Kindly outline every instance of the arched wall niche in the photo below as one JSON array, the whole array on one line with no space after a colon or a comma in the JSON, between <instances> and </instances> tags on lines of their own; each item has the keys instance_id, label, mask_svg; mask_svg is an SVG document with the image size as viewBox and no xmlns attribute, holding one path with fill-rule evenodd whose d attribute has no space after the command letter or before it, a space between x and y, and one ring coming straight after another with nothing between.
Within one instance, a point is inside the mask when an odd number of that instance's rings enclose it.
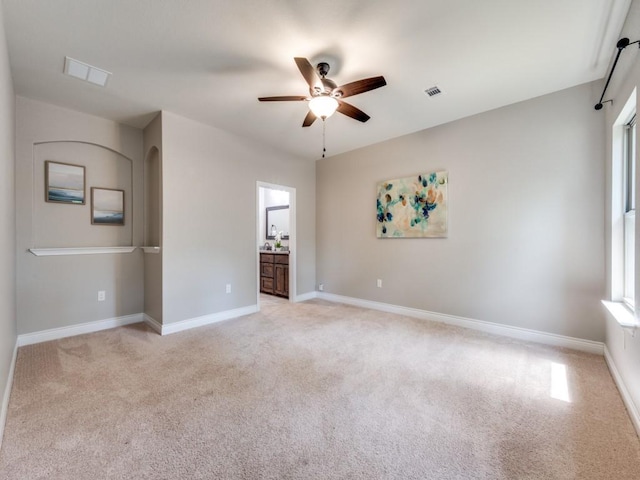
<instances>
[{"instance_id":1,"label":"arched wall niche","mask_svg":"<svg viewBox=\"0 0 640 480\"><path fill-rule=\"evenodd\" d=\"M87 142L69 141L53 141L34 144L33 159L32 246L38 248L108 247L133 245L134 220L133 211L133 161L120 153L102 145ZM45 166L47 161L83 166L85 170L85 204L50 203L46 201ZM124 190L124 226L100 225L92 225L92 212L91 187Z\"/></svg>"},{"instance_id":2,"label":"arched wall niche","mask_svg":"<svg viewBox=\"0 0 640 480\"><path fill-rule=\"evenodd\" d=\"M153 254L144 256L144 312L148 321L160 332L163 319L163 254L161 248L162 242L162 151L153 144L146 151L143 167L144 203L144 231L143 250L145 254Z\"/></svg>"}]
</instances>

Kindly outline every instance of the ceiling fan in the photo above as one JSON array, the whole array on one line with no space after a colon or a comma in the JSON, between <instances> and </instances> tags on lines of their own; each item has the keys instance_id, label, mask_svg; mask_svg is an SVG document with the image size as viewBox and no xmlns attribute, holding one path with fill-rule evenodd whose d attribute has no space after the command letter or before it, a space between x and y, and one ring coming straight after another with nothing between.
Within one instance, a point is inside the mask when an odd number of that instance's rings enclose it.
<instances>
[{"instance_id":1,"label":"ceiling fan","mask_svg":"<svg viewBox=\"0 0 640 480\"><path fill-rule=\"evenodd\" d=\"M362 122L367 122L371 118L365 113L342 99L372 90L386 85L386 81L383 76L373 77L356 81L339 86L330 79L326 78L330 68L329 64L325 62L318 63L315 69L306 58L296 57L294 59L302 75L309 86L309 96L284 96L262 97L258 98L259 101L309 101L309 110L303 122L302 127L309 127L318 118L326 119L336 111Z\"/></svg>"}]
</instances>

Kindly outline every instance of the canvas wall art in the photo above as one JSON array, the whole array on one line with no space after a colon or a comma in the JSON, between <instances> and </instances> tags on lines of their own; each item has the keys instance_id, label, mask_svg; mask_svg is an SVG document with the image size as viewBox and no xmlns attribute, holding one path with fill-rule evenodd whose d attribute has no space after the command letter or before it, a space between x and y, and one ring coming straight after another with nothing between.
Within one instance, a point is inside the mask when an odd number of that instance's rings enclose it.
<instances>
[{"instance_id":1,"label":"canvas wall art","mask_svg":"<svg viewBox=\"0 0 640 480\"><path fill-rule=\"evenodd\" d=\"M92 214L92 224L101 225L107 225L120 226L124 225L124 190L91 187Z\"/></svg>"},{"instance_id":2,"label":"canvas wall art","mask_svg":"<svg viewBox=\"0 0 640 480\"><path fill-rule=\"evenodd\" d=\"M447 199L448 176L446 170L424 174L419 174L414 176L380 182L377 187L377 238L385 238L447 237L447 231L448 197Z\"/></svg>"},{"instance_id":3,"label":"canvas wall art","mask_svg":"<svg viewBox=\"0 0 640 480\"><path fill-rule=\"evenodd\" d=\"M45 161L45 201L48 202L85 205L85 167L81 166L51 161Z\"/></svg>"}]
</instances>

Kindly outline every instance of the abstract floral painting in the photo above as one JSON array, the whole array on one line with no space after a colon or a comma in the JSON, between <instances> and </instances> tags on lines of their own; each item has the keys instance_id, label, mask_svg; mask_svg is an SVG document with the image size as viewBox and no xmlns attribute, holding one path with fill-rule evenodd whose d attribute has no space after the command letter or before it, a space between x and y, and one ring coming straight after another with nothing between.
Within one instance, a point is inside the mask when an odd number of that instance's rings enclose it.
<instances>
[{"instance_id":1,"label":"abstract floral painting","mask_svg":"<svg viewBox=\"0 0 640 480\"><path fill-rule=\"evenodd\" d=\"M447 237L447 193L448 175L446 171L440 171L398 179L380 182L377 187L377 238Z\"/></svg>"}]
</instances>

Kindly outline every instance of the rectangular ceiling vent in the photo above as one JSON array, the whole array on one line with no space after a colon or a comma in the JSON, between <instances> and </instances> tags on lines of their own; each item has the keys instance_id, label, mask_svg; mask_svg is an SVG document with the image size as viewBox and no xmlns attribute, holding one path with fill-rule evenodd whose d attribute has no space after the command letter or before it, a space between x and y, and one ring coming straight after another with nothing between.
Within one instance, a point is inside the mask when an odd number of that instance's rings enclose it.
<instances>
[{"instance_id":1,"label":"rectangular ceiling vent","mask_svg":"<svg viewBox=\"0 0 640 480\"><path fill-rule=\"evenodd\" d=\"M112 73L107 71L76 60L69 57L65 57L64 73L75 78L77 78L102 87L106 86L108 80Z\"/></svg>"},{"instance_id":2,"label":"rectangular ceiling vent","mask_svg":"<svg viewBox=\"0 0 640 480\"><path fill-rule=\"evenodd\" d=\"M440 95L444 93L441 88L437 86L432 86L434 87L427 88L424 92L425 94L431 98Z\"/></svg>"}]
</instances>

